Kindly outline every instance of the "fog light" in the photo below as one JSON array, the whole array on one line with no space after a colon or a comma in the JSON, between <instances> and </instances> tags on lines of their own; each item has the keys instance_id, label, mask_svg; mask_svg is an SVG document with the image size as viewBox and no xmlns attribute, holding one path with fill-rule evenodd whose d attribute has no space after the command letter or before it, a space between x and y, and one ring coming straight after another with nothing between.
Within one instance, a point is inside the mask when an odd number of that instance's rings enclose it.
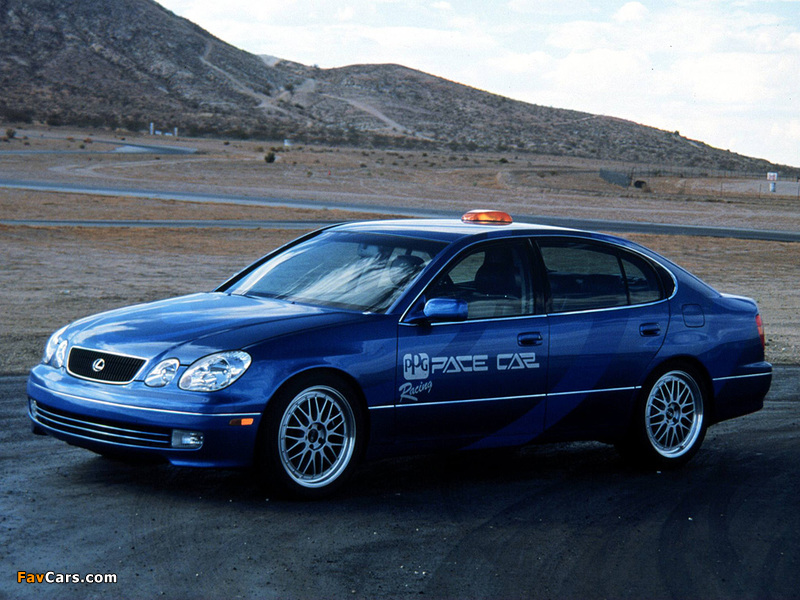
<instances>
[{"instance_id":1,"label":"fog light","mask_svg":"<svg viewBox=\"0 0 800 600\"><path fill-rule=\"evenodd\" d=\"M190 449L199 449L203 444L204 436L202 432L198 432L182 430L173 430L172 433L171 445L173 448Z\"/></svg>"}]
</instances>

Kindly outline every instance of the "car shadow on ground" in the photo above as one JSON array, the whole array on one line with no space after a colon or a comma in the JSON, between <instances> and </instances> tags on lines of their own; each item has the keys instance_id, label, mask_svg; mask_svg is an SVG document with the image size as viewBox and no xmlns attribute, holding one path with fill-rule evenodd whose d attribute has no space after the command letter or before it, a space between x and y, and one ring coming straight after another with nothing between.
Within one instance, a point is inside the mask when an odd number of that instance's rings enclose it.
<instances>
[{"instance_id":1,"label":"car shadow on ground","mask_svg":"<svg viewBox=\"0 0 800 600\"><path fill-rule=\"evenodd\" d=\"M210 502L252 504L262 510L266 500L276 504L336 505L378 501L391 497L417 498L421 501L444 495L468 498L503 495L511 490L515 494L529 494L568 479L572 487L613 487L642 478L650 478L662 474L639 470L622 460L610 445L587 442L534 446L518 449L500 449L425 455L381 460L364 464L345 488L325 500L313 502L289 501L273 494L262 485L257 474L251 470L230 470L182 468L163 463L137 463L86 454L63 475L82 485L110 486L150 495L172 496L174 500L197 498ZM691 464L683 470L693 470Z\"/></svg>"}]
</instances>

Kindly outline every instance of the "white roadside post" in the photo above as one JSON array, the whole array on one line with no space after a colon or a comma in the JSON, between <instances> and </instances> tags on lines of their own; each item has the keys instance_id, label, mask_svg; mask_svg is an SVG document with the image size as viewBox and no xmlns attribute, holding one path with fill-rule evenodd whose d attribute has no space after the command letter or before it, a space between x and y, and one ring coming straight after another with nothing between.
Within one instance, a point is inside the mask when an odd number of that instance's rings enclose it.
<instances>
[{"instance_id":1,"label":"white roadside post","mask_svg":"<svg viewBox=\"0 0 800 600\"><path fill-rule=\"evenodd\" d=\"M776 184L778 177L778 172L767 172L767 179L770 183L770 192L775 193L776 191Z\"/></svg>"}]
</instances>

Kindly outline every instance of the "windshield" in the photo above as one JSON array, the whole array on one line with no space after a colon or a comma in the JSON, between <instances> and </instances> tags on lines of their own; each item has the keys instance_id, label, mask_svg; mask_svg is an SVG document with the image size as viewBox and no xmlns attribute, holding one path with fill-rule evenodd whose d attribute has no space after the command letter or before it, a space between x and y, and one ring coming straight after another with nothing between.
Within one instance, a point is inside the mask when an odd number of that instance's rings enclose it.
<instances>
[{"instance_id":1,"label":"windshield","mask_svg":"<svg viewBox=\"0 0 800 600\"><path fill-rule=\"evenodd\" d=\"M394 235L370 234L330 231L316 236L276 255L247 275L229 290L232 294L268 297L309 304L331 306L369 312L382 312L388 309L419 273L446 244L442 242Z\"/></svg>"}]
</instances>

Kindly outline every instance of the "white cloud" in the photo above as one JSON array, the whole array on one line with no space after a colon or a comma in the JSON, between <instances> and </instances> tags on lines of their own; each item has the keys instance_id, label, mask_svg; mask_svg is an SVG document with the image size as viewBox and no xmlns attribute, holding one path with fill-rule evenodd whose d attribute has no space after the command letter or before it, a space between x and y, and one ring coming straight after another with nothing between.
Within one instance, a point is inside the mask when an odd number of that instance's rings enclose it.
<instances>
[{"instance_id":1,"label":"white cloud","mask_svg":"<svg viewBox=\"0 0 800 600\"><path fill-rule=\"evenodd\" d=\"M614 20L621 23L641 22L646 18L649 11L644 5L639 2L629 2L621 7L614 15Z\"/></svg>"},{"instance_id":2,"label":"white cloud","mask_svg":"<svg viewBox=\"0 0 800 600\"><path fill-rule=\"evenodd\" d=\"M590 96L625 93L638 85L638 76L648 68L648 58L642 54L601 48L594 50L572 53L558 63L558 69L548 77L558 88L566 92L574 90L583 90Z\"/></svg>"},{"instance_id":3,"label":"white cloud","mask_svg":"<svg viewBox=\"0 0 800 600\"><path fill-rule=\"evenodd\" d=\"M409 49L417 53L428 53L442 50L449 51L475 51L489 47L493 45L493 40L487 36L475 36L470 33L452 29L442 29L398 26L388 26L384 27L354 27L348 29L348 34L356 38L366 39L379 43L388 51L403 49Z\"/></svg>"},{"instance_id":4,"label":"white cloud","mask_svg":"<svg viewBox=\"0 0 800 600\"><path fill-rule=\"evenodd\" d=\"M782 42L783 47L790 50L800 50L800 32L793 32L786 36L786 37Z\"/></svg>"},{"instance_id":5,"label":"white cloud","mask_svg":"<svg viewBox=\"0 0 800 600\"><path fill-rule=\"evenodd\" d=\"M566 2L563 0L509 0L505 7L512 11L524 14L533 14L539 16L568 15L588 14L596 12L595 4L588 0L573 0Z\"/></svg>"},{"instance_id":6,"label":"white cloud","mask_svg":"<svg viewBox=\"0 0 800 600\"><path fill-rule=\"evenodd\" d=\"M483 59L481 64L489 68L512 74L530 74L546 72L554 67L555 60L549 54L541 52L523 53L510 53L500 56Z\"/></svg>"},{"instance_id":7,"label":"white cloud","mask_svg":"<svg viewBox=\"0 0 800 600\"><path fill-rule=\"evenodd\" d=\"M677 93L679 85L685 85L685 89L690 92L693 99L710 104L729 105L755 104L773 99L777 89L770 81L770 57L737 53L724 53L698 57L680 61L674 65L670 74Z\"/></svg>"},{"instance_id":8,"label":"white cloud","mask_svg":"<svg viewBox=\"0 0 800 600\"><path fill-rule=\"evenodd\" d=\"M346 6L337 8L336 18L340 21L350 21L354 19L355 13L355 9L351 6Z\"/></svg>"},{"instance_id":9,"label":"white cloud","mask_svg":"<svg viewBox=\"0 0 800 600\"><path fill-rule=\"evenodd\" d=\"M794 142L795 145L800 145L800 118L794 118L789 120L788 127L783 127L777 124L771 129L771 134L777 136L785 136Z\"/></svg>"},{"instance_id":10,"label":"white cloud","mask_svg":"<svg viewBox=\"0 0 800 600\"><path fill-rule=\"evenodd\" d=\"M547 45L560 49L575 51L589 50L607 47L612 45L610 35L613 30L608 24L588 21L573 21L555 27L546 39Z\"/></svg>"}]
</instances>

